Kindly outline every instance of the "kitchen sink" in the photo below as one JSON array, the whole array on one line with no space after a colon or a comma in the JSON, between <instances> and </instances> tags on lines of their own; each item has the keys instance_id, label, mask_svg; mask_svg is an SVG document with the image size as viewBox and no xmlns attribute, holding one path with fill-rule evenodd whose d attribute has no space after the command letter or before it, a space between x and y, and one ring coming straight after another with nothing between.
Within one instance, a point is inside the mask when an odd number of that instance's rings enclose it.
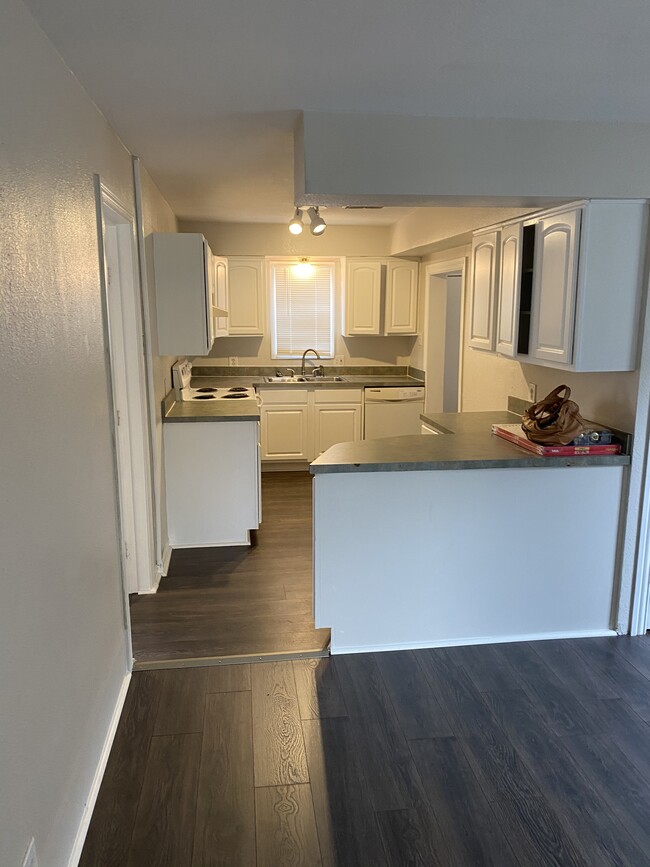
<instances>
[{"instance_id":1,"label":"kitchen sink","mask_svg":"<svg viewBox=\"0 0 650 867\"><path fill-rule=\"evenodd\" d=\"M325 382L345 382L346 380L341 376L312 376L288 375L286 376L265 376L264 381L268 383L272 383L303 384Z\"/></svg>"}]
</instances>

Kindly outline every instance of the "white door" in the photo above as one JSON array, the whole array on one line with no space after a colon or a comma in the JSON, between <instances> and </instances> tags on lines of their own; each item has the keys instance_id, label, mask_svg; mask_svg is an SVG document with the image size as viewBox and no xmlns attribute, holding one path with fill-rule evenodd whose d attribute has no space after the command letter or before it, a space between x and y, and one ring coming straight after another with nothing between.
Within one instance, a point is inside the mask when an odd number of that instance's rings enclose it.
<instances>
[{"instance_id":1,"label":"white door","mask_svg":"<svg viewBox=\"0 0 650 867\"><path fill-rule=\"evenodd\" d=\"M326 404L320 405L316 404L314 408L314 457L317 457L336 443L357 441L361 439L361 405L342 404L338 405Z\"/></svg>"},{"instance_id":2,"label":"white door","mask_svg":"<svg viewBox=\"0 0 650 867\"><path fill-rule=\"evenodd\" d=\"M153 537L151 459L152 447L146 410L147 404L143 348L140 288L137 276L133 219L98 182L97 194L99 208L106 331L110 361L111 400L113 408L119 514L125 589L127 593L150 590L157 579Z\"/></svg>"},{"instance_id":3,"label":"white door","mask_svg":"<svg viewBox=\"0 0 650 867\"><path fill-rule=\"evenodd\" d=\"M534 275L533 310L530 355L541 360L570 364L572 359L574 321L579 244L580 210L575 210L540 220L536 227Z\"/></svg>"},{"instance_id":4,"label":"white door","mask_svg":"<svg viewBox=\"0 0 650 867\"><path fill-rule=\"evenodd\" d=\"M495 337L494 328L499 231L494 231L475 236L472 244L471 267L471 279L472 291L470 311L469 345L474 348L489 350L495 350Z\"/></svg>"},{"instance_id":5,"label":"white door","mask_svg":"<svg viewBox=\"0 0 650 867\"><path fill-rule=\"evenodd\" d=\"M305 405L290 405L288 406L263 406L261 412L262 460L310 460L309 435L309 407Z\"/></svg>"},{"instance_id":6,"label":"white door","mask_svg":"<svg viewBox=\"0 0 650 867\"><path fill-rule=\"evenodd\" d=\"M385 334L417 334L418 269L418 263L409 261L389 260L387 267L386 288Z\"/></svg>"},{"instance_id":7,"label":"white door","mask_svg":"<svg viewBox=\"0 0 650 867\"><path fill-rule=\"evenodd\" d=\"M496 347L497 352L513 358L517 352L518 325L521 275L521 255L523 231L523 224L518 224L502 228L500 246L500 273L498 287L498 305Z\"/></svg>"},{"instance_id":8,"label":"white door","mask_svg":"<svg viewBox=\"0 0 650 867\"><path fill-rule=\"evenodd\" d=\"M382 275L383 262L379 260L352 260L347 260L345 298L345 335L375 335L380 334L381 321Z\"/></svg>"}]
</instances>

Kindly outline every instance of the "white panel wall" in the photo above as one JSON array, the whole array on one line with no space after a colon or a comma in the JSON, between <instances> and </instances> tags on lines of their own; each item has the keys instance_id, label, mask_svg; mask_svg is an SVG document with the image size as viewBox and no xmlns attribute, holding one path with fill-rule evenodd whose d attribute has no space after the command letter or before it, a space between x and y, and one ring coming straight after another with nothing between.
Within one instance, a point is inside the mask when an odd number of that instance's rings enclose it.
<instances>
[{"instance_id":1,"label":"white panel wall","mask_svg":"<svg viewBox=\"0 0 650 867\"><path fill-rule=\"evenodd\" d=\"M1 437L2 520L0 526L2 600L0 606L0 865L20 865L30 837L35 837L41 867L63 867L67 864L127 665L121 601L112 455L103 342L93 176L96 171L126 206L133 207L131 158L19 0L6 0L0 6L0 110L2 133L0 140L0 242Z\"/></svg>"}]
</instances>

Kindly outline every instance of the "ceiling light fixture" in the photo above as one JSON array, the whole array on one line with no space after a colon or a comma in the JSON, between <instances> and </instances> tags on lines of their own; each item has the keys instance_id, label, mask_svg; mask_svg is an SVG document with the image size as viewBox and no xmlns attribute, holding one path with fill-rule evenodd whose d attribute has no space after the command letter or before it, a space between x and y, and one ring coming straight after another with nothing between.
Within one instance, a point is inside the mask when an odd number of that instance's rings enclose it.
<instances>
[{"instance_id":1,"label":"ceiling light fixture","mask_svg":"<svg viewBox=\"0 0 650 867\"><path fill-rule=\"evenodd\" d=\"M300 208L296 207L295 212L293 219L289 222L289 230L292 234L297 235L301 234L303 230L302 216L302 212Z\"/></svg>"},{"instance_id":2,"label":"ceiling light fixture","mask_svg":"<svg viewBox=\"0 0 650 867\"><path fill-rule=\"evenodd\" d=\"M308 215L310 219L310 230L313 235L320 235L326 230L326 224L324 220L320 215L318 206L308 208Z\"/></svg>"},{"instance_id":3,"label":"ceiling light fixture","mask_svg":"<svg viewBox=\"0 0 650 867\"><path fill-rule=\"evenodd\" d=\"M302 278L310 277L314 271L314 267L309 261L306 257L301 259L297 264L293 266L293 270L295 275Z\"/></svg>"}]
</instances>

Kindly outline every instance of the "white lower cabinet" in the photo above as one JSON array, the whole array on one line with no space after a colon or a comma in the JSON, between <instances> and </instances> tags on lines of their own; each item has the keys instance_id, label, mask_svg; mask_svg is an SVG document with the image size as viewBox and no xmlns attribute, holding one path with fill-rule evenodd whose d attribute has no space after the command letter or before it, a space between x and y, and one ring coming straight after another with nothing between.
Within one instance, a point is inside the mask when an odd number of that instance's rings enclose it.
<instances>
[{"instance_id":1,"label":"white lower cabinet","mask_svg":"<svg viewBox=\"0 0 650 867\"><path fill-rule=\"evenodd\" d=\"M309 460L309 429L308 406L282 405L262 408L262 460Z\"/></svg>"},{"instance_id":2,"label":"white lower cabinet","mask_svg":"<svg viewBox=\"0 0 650 867\"><path fill-rule=\"evenodd\" d=\"M293 387L289 389L262 389L261 427L262 461L311 461L338 442L357 441L361 439L362 427L362 393L360 389L313 389Z\"/></svg>"},{"instance_id":3,"label":"white lower cabinet","mask_svg":"<svg viewBox=\"0 0 650 867\"><path fill-rule=\"evenodd\" d=\"M244 545L249 543L249 531L259 526L261 511L260 499L259 424L255 421L167 423L163 425L167 514L169 538L172 548L187 547Z\"/></svg>"},{"instance_id":4,"label":"white lower cabinet","mask_svg":"<svg viewBox=\"0 0 650 867\"><path fill-rule=\"evenodd\" d=\"M330 447L341 442L357 441L361 439L361 425L362 409L361 405L331 404L316 404L314 408L314 458L319 456Z\"/></svg>"}]
</instances>

